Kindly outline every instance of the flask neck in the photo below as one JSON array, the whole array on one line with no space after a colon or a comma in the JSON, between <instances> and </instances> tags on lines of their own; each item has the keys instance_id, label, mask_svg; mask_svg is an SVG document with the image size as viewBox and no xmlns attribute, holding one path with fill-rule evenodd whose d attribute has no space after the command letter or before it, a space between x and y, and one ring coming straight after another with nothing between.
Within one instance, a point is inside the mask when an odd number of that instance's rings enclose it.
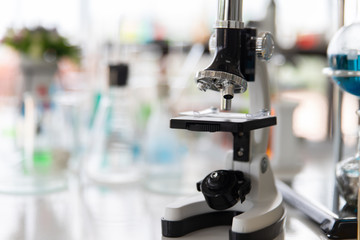
<instances>
[{"instance_id":1,"label":"flask neck","mask_svg":"<svg viewBox=\"0 0 360 240\"><path fill-rule=\"evenodd\" d=\"M345 1L343 12L343 25L348 25L353 23L360 22L360 0L356 0L352 1Z\"/></svg>"},{"instance_id":2,"label":"flask neck","mask_svg":"<svg viewBox=\"0 0 360 240\"><path fill-rule=\"evenodd\" d=\"M356 0L355 7L355 15L353 23L354 22L360 22L360 0Z\"/></svg>"}]
</instances>

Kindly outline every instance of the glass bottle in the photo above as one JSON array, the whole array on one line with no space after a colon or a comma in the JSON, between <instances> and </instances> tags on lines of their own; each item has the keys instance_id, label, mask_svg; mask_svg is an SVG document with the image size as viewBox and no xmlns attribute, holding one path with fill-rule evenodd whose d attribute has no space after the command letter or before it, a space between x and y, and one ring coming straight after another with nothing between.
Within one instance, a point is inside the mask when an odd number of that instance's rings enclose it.
<instances>
[{"instance_id":1,"label":"glass bottle","mask_svg":"<svg viewBox=\"0 0 360 240\"><path fill-rule=\"evenodd\" d=\"M176 194L180 194L186 191L184 184L182 184L183 178L183 167L182 160L186 151L180 140L178 138L176 131L175 131L169 127L169 122L172 116L168 102L168 96L169 86L165 83L159 83L157 87L158 96L158 100L148 121L145 137L144 147L145 177L144 184L147 189L159 193Z\"/></svg>"},{"instance_id":2,"label":"glass bottle","mask_svg":"<svg viewBox=\"0 0 360 240\"><path fill-rule=\"evenodd\" d=\"M90 158L87 170L90 179L100 183L111 184L137 181L140 175L140 170L134 156L134 143L133 128L131 118L131 111L129 103L130 95L127 90L128 65L124 64L109 65L109 88L106 94L100 96L98 108L94 122L92 132L92 137L90 149Z\"/></svg>"}]
</instances>

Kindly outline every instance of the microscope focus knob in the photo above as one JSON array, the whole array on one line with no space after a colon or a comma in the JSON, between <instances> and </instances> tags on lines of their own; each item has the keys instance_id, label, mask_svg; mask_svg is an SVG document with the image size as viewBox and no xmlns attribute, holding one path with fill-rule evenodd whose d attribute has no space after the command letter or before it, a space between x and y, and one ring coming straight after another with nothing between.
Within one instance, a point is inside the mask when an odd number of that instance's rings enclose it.
<instances>
[{"instance_id":1,"label":"microscope focus knob","mask_svg":"<svg viewBox=\"0 0 360 240\"><path fill-rule=\"evenodd\" d=\"M216 210L223 210L229 208L233 206L239 201L243 202L245 199L245 195L249 193L251 188L250 181L245 178L243 172L239 171L223 170L218 170L211 173L207 176L201 181L197 183L197 189L202 192L209 207Z\"/></svg>"},{"instance_id":2,"label":"microscope focus knob","mask_svg":"<svg viewBox=\"0 0 360 240\"><path fill-rule=\"evenodd\" d=\"M214 34L213 32L211 36L210 36L208 45L210 53L213 54L215 54L216 48L216 32L214 32Z\"/></svg>"},{"instance_id":3,"label":"microscope focus knob","mask_svg":"<svg viewBox=\"0 0 360 240\"><path fill-rule=\"evenodd\" d=\"M274 38L270 32L264 32L260 34L260 37L256 38L256 53L259 58L266 61L270 60L273 54L275 46Z\"/></svg>"}]
</instances>

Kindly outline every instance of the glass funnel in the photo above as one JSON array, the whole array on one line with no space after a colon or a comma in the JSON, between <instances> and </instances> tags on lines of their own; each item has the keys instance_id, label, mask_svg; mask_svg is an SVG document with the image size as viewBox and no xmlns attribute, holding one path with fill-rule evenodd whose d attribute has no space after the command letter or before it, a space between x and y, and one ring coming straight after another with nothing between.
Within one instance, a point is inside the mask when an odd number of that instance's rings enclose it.
<instances>
[{"instance_id":1,"label":"glass funnel","mask_svg":"<svg viewBox=\"0 0 360 240\"><path fill-rule=\"evenodd\" d=\"M343 90L360 98L360 22L357 21L338 30L330 42L328 48L327 52L329 64L329 68L325 72L332 77L332 80ZM359 184L359 180L360 146L358 142L357 149L357 151L355 155L339 162L336 167L336 180L339 191L346 201L349 206L356 207L357 203ZM359 142L359 137L360 131L358 134L358 140ZM357 115L359 116L359 111L357 111Z\"/></svg>"}]
</instances>

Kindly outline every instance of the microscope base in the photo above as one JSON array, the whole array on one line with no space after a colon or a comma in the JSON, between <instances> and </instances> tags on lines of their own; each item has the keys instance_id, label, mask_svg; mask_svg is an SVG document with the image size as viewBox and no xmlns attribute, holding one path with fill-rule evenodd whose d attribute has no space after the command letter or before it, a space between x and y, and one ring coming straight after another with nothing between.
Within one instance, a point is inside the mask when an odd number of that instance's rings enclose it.
<instances>
[{"instance_id":1,"label":"microscope base","mask_svg":"<svg viewBox=\"0 0 360 240\"><path fill-rule=\"evenodd\" d=\"M276 124L276 117L270 116L265 116L257 118L242 118L210 117L182 116L171 119L170 127L177 129L186 129L191 131L210 132L231 132L233 136L233 150L228 153L226 160L226 169L242 172L246 178L250 180L251 186L250 192L246 193L245 201L234 204L229 204L230 208L220 211L212 209L205 200L205 196L200 193L193 197L183 199L167 206L164 217L162 220L162 232L164 237L181 237L191 232L205 228L226 225L232 226L229 235L229 240L251 239L268 240L279 239L279 235L283 235L283 231L285 214L282 197L277 190L274 181L274 179L266 152L268 133L268 129L263 129ZM219 207L214 209L225 209Z\"/></svg>"},{"instance_id":2,"label":"microscope base","mask_svg":"<svg viewBox=\"0 0 360 240\"><path fill-rule=\"evenodd\" d=\"M229 232L229 240L255 239L267 240L275 239L282 234L284 227L285 212L282 206L282 199L279 194L272 203L252 203L247 201L238 204L226 211L216 211L209 208L204 200L202 195L200 195L176 202L170 205L166 209L165 216L162 220L162 233L164 237L174 238L181 237L191 232L206 228L218 226L229 226L233 225ZM234 231L234 229L243 229L240 231ZM243 226L235 226L240 224Z\"/></svg>"},{"instance_id":3,"label":"microscope base","mask_svg":"<svg viewBox=\"0 0 360 240\"><path fill-rule=\"evenodd\" d=\"M162 229L164 237L174 238L181 237L187 234L201 229L213 227L218 226L231 226L232 221L233 217L241 213L234 211L226 211L222 212L217 212L209 213L191 217L180 221L168 221L162 218ZM254 240L258 239L264 240L269 239L275 239L280 236L283 231L284 225L285 213L278 221L267 227L263 229L254 232L248 233L241 233L233 232L230 228L229 233L229 240L239 240L250 239Z\"/></svg>"}]
</instances>

